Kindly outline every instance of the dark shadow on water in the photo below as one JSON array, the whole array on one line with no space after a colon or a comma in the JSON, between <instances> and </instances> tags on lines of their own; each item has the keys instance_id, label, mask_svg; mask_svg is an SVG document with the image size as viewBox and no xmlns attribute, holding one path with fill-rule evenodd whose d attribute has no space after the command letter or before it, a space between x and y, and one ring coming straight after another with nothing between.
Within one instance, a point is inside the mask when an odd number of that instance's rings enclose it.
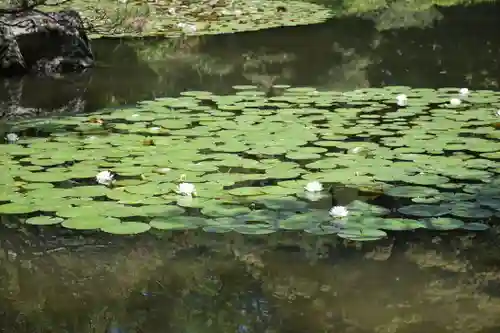
<instances>
[{"instance_id":1,"label":"dark shadow on water","mask_svg":"<svg viewBox=\"0 0 500 333\"><path fill-rule=\"evenodd\" d=\"M391 331L406 333L426 332L445 333L493 332L489 328L500 324L498 313L500 298L494 290L498 282L498 265L491 265L490 258L497 256L498 230L481 233L447 232L414 232L392 233L385 239L373 242L347 242L335 236L282 231L268 235L213 234L199 231L177 232L154 232L134 237L114 236L94 232L76 233L55 226L39 227L24 225L4 215L0 232L0 331L20 333L39 332L123 333L128 332L218 332L257 333L266 332L289 333L314 332L371 333Z\"/></svg>"},{"instance_id":2,"label":"dark shadow on water","mask_svg":"<svg viewBox=\"0 0 500 333\"><path fill-rule=\"evenodd\" d=\"M235 84L254 84L266 90L273 84L287 84L335 90L349 90L362 87L378 87L386 85L409 85L415 87L467 87L475 89L497 89L500 72L498 57L500 53L500 37L498 30L500 19L498 3L462 8L440 8L443 17L432 26L424 28L403 28L378 32L372 20L360 18L343 18L312 26L281 28L264 31L176 40L146 40L142 41L104 40L94 41L94 48L99 60L98 66L84 75L52 80L25 78L20 82L4 81L4 89L0 89L0 101L9 101L14 108L3 110L3 115L10 118L41 113L75 113L122 105L166 95L174 96L185 90L208 90L218 93L228 93Z\"/></svg>"}]
</instances>

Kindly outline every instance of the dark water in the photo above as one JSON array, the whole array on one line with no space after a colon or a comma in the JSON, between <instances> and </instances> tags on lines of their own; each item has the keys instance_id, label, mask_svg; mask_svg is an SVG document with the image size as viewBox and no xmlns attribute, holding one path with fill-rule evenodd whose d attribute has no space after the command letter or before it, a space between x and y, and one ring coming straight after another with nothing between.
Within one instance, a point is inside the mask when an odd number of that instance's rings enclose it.
<instances>
[{"instance_id":1,"label":"dark water","mask_svg":"<svg viewBox=\"0 0 500 333\"><path fill-rule=\"evenodd\" d=\"M362 244L346 243L334 237L321 237L298 233L279 233L260 238L237 235L215 235L195 232L115 238L96 234L60 234L49 228L19 228L18 222L2 217L0 242L0 332L42 333L210 333L500 333L500 251L497 228L489 232L477 234L417 232L391 235L387 240ZM56 80L25 79L6 82L10 88L22 88L21 104L27 115L62 107L58 112L87 111L178 93L185 90L208 90L220 93L229 92L234 84L256 84L265 89L273 83L341 90L399 84L420 87L438 87L447 86L498 89L500 43L498 6L443 9L444 16L434 27L377 31L372 21L359 18L336 20L320 25L185 40L181 43L158 41L136 42L100 40L93 45L100 60L99 67L84 75Z\"/></svg>"},{"instance_id":2,"label":"dark water","mask_svg":"<svg viewBox=\"0 0 500 333\"><path fill-rule=\"evenodd\" d=\"M0 101L8 101L7 90L16 91L20 98L15 101L19 107L9 113L24 116L38 112L51 113L91 111L108 106L115 106L166 95L175 95L186 90L208 90L218 93L230 92L234 84L255 84L267 90L272 84L289 84L297 86L312 86L324 89L347 90L363 87L378 87L386 85L408 85L414 87L468 87L474 89L497 89L500 72L498 56L500 52L500 5L488 5L440 9L442 17L430 26L378 31L373 20L361 18L336 19L321 25L272 29L264 31L166 41L162 40L135 41L115 40L98 40L93 43L99 62L98 67L84 75L54 80L25 78L21 81L4 81L5 89L0 89Z\"/></svg>"},{"instance_id":3,"label":"dark water","mask_svg":"<svg viewBox=\"0 0 500 333\"><path fill-rule=\"evenodd\" d=\"M234 234L221 236L202 233L164 234L160 237L147 236L136 238L79 240L58 235L57 242L48 229L40 234L27 235L21 242L19 235L3 235L1 261L0 326L4 332L201 332L255 333L266 332L401 332L406 333L429 332L496 332L500 328L498 284L498 252L494 237L487 235L480 237L451 234L446 236L412 233L378 242L358 245L342 243L335 238L292 233L281 233L261 238Z\"/></svg>"}]
</instances>

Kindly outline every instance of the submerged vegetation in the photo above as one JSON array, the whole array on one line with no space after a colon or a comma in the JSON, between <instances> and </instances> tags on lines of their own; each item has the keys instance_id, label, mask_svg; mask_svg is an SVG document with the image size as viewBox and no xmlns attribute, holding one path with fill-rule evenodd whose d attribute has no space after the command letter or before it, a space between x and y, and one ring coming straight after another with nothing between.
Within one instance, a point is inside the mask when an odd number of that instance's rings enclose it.
<instances>
[{"instance_id":1,"label":"submerged vegetation","mask_svg":"<svg viewBox=\"0 0 500 333\"><path fill-rule=\"evenodd\" d=\"M188 91L176 98L162 98L141 102L134 107L105 110L95 114L16 122L0 148L0 163L5 171L1 177L0 213L24 216L20 222L37 225L60 225L65 228L80 230L99 230L114 234L135 234L150 231L201 229L207 232L262 235L280 231L303 231L317 235L335 235L350 240L375 240L386 237L388 232L420 229L481 231L488 229L490 220L500 217L499 167L500 151L497 110L500 105L500 93L491 91L468 91L448 88L438 89L413 89L406 87L369 88L346 92L322 91L306 87L273 86L273 97L253 87L241 85L233 95L217 95L203 91ZM353 188L358 194L350 199L337 194L343 188Z\"/></svg>"}]
</instances>

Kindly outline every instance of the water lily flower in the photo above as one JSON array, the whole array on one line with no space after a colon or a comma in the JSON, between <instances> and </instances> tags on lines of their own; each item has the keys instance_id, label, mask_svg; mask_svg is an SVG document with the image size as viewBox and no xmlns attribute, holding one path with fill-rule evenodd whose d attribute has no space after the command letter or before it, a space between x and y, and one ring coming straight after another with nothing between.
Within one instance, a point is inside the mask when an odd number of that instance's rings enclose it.
<instances>
[{"instance_id":1,"label":"water lily flower","mask_svg":"<svg viewBox=\"0 0 500 333\"><path fill-rule=\"evenodd\" d=\"M467 88L461 88L459 91L459 95L462 97L467 97L469 93L469 89Z\"/></svg>"},{"instance_id":2,"label":"water lily flower","mask_svg":"<svg viewBox=\"0 0 500 333\"><path fill-rule=\"evenodd\" d=\"M177 189L179 193L183 195L190 196L196 195L196 190L195 185L191 183L186 183L184 182L179 184Z\"/></svg>"},{"instance_id":3,"label":"water lily flower","mask_svg":"<svg viewBox=\"0 0 500 333\"><path fill-rule=\"evenodd\" d=\"M313 202L321 200L324 196L322 193L318 192L312 192L306 191L304 194L305 198L310 201Z\"/></svg>"},{"instance_id":4,"label":"water lily flower","mask_svg":"<svg viewBox=\"0 0 500 333\"><path fill-rule=\"evenodd\" d=\"M14 143L18 141L19 140L19 136L15 133L8 133L5 138L9 143Z\"/></svg>"},{"instance_id":5,"label":"water lily flower","mask_svg":"<svg viewBox=\"0 0 500 333\"><path fill-rule=\"evenodd\" d=\"M161 168L157 169L157 172L163 174L165 174L171 171L171 168L165 167L166 168Z\"/></svg>"},{"instance_id":6,"label":"water lily flower","mask_svg":"<svg viewBox=\"0 0 500 333\"><path fill-rule=\"evenodd\" d=\"M500 109L496 111L496 115L499 116L500 116Z\"/></svg>"},{"instance_id":7,"label":"water lily flower","mask_svg":"<svg viewBox=\"0 0 500 333\"><path fill-rule=\"evenodd\" d=\"M408 103L408 99L406 95L405 94L401 94L396 97L396 102L398 106L406 106Z\"/></svg>"},{"instance_id":8,"label":"water lily flower","mask_svg":"<svg viewBox=\"0 0 500 333\"><path fill-rule=\"evenodd\" d=\"M111 185L114 180L114 176L110 171L106 170L106 171L99 172L96 176L96 181L100 184L106 185L107 186Z\"/></svg>"},{"instance_id":9,"label":"water lily flower","mask_svg":"<svg viewBox=\"0 0 500 333\"><path fill-rule=\"evenodd\" d=\"M338 218L342 217L346 217L349 213L346 207L342 206L335 206L330 209L329 214L333 217Z\"/></svg>"},{"instance_id":10,"label":"water lily flower","mask_svg":"<svg viewBox=\"0 0 500 333\"><path fill-rule=\"evenodd\" d=\"M450 105L455 106L459 106L461 104L461 100L458 98L452 98L450 101Z\"/></svg>"},{"instance_id":11,"label":"water lily flower","mask_svg":"<svg viewBox=\"0 0 500 333\"><path fill-rule=\"evenodd\" d=\"M168 8L167 12L171 15L176 15L177 13L176 14L176 9L172 7L171 7L169 8Z\"/></svg>"},{"instance_id":12,"label":"water lily flower","mask_svg":"<svg viewBox=\"0 0 500 333\"><path fill-rule=\"evenodd\" d=\"M365 149L362 147L358 146L354 148L350 151L352 152L350 153L357 154L363 151Z\"/></svg>"},{"instance_id":13,"label":"water lily flower","mask_svg":"<svg viewBox=\"0 0 500 333\"><path fill-rule=\"evenodd\" d=\"M196 25L193 24L183 23L182 22L177 24L177 27L183 30L184 33L192 33L197 31L197 29Z\"/></svg>"},{"instance_id":14,"label":"water lily flower","mask_svg":"<svg viewBox=\"0 0 500 333\"><path fill-rule=\"evenodd\" d=\"M319 192L323 190L323 185L318 181L313 181L311 182L310 182L304 187L306 191L311 192Z\"/></svg>"}]
</instances>

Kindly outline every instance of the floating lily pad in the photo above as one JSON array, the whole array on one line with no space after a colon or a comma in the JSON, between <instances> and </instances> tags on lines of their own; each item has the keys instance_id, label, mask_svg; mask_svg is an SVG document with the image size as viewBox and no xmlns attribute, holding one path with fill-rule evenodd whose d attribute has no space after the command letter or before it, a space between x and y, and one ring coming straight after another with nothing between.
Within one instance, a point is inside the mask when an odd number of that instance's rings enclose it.
<instances>
[{"instance_id":1,"label":"floating lily pad","mask_svg":"<svg viewBox=\"0 0 500 333\"><path fill-rule=\"evenodd\" d=\"M444 215L449 214L451 210L447 206L434 205L418 204L414 204L416 205L411 205L399 208L398 210L401 214L413 216L424 217L435 217Z\"/></svg>"},{"instance_id":2,"label":"floating lily pad","mask_svg":"<svg viewBox=\"0 0 500 333\"><path fill-rule=\"evenodd\" d=\"M387 230L413 230L422 228L426 228L426 224L418 220L409 219L395 218L387 218L383 219L375 225L380 229Z\"/></svg>"},{"instance_id":3,"label":"floating lily pad","mask_svg":"<svg viewBox=\"0 0 500 333\"><path fill-rule=\"evenodd\" d=\"M64 221L64 219L56 217L46 216L36 216L38 217L33 217L26 220L25 222L26 224L39 225L53 225L58 224Z\"/></svg>"},{"instance_id":4,"label":"floating lily pad","mask_svg":"<svg viewBox=\"0 0 500 333\"><path fill-rule=\"evenodd\" d=\"M451 213L453 216L467 218L472 218L483 219L491 217L494 214L491 211L483 208L481 208L473 203L458 203L453 205L451 209Z\"/></svg>"},{"instance_id":5,"label":"floating lily pad","mask_svg":"<svg viewBox=\"0 0 500 333\"><path fill-rule=\"evenodd\" d=\"M399 186L393 187L388 189L385 193L388 195L395 197L404 197L408 198L425 197L433 196L439 194L439 191L433 188L420 186Z\"/></svg>"},{"instance_id":6,"label":"floating lily pad","mask_svg":"<svg viewBox=\"0 0 500 333\"><path fill-rule=\"evenodd\" d=\"M488 225L483 223L479 223L473 222L471 223L465 223L462 227L462 229L473 231L483 231L488 229L491 227Z\"/></svg>"},{"instance_id":7,"label":"floating lily pad","mask_svg":"<svg viewBox=\"0 0 500 333\"><path fill-rule=\"evenodd\" d=\"M345 229L337 234L338 237L354 241L372 241L380 239L387 237L386 232L376 229Z\"/></svg>"},{"instance_id":8,"label":"floating lily pad","mask_svg":"<svg viewBox=\"0 0 500 333\"><path fill-rule=\"evenodd\" d=\"M239 187L241 188L237 188L230 190L228 190L228 193L237 196L249 196L260 195L265 193L261 188L257 187Z\"/></svg>"},{"instance_id":9,"label":"floating lily pad","mask_svg":"<svg viewBox=\"0 0 500 333\"><path fill-rule=\"evenodd\" d=\"M207 225L202 228L205 232L214 233L227 233L233 231L233 228L228 226L221 226L211 225Z\"/></svg>"},{"instance_id":10,"label":"floating lily pad","mask_svg":"<svg viewBox=\"0 0 500 333\"><path fill-rule=\"evenodd\" d=\"M148 224L139 222L123 222L121 223L109 224L109 225L101 227L101 230L107 233L119 235L131 235L143 233L148 231L152 227Z\"/></svg>"},{"instance_id":11,"label":"floating lily pad","mask_svg":"<svg viewBox=\"0 0 500 333\"><path fill-rule=\"evenodd\" d=\"M266 224L248 224L246 225L240 225L233 227L233 231L243 234L250 235L264 235L272 233L273 233L277 230Z\"/></svg>"},{"instance_id":12,"label":"floating lily pad","mask_svg":"<svg viewBox=\"0 0 500 333\"><path fill-rule=\"evenodd\" d=\"M445 230L452 230L460 228L464 226L464 222L460 220L452 218L434 218L427 221L426 222L426 226L428 229Z\"/></svg>"},{"instance_id":13,"label":"floating lily pad","mask_svg":"<svg viewBox=\"0 0 500 333\"><path fill-rule=\"evenodd\" d=\"M228 205L222 204L210 203L212 204L206 205L202 208L201 213L207 216L212 217L219 217L234 216L249 213L250 209L246 207L233 205Z\"/></svg>"},{"instance_id":14,"label":"floating lily pad","mask_svg":"<svg viewBox=\"0 0 500 333\"><path fill-rule=\"evenodd\" d=\"M325 226L318 225L320 226L315 226L304 228L304 232L311 234L318 235L329 235L336 234L342 231L342 228L340 228L335 226L323 225Z\"/></svg>"},{"instance_id":15,"label":"floating lily pad","mask_svg":"<svg viewBox=\"0 0 500 333\"><path fill-rule=\"evenodd\" d=\"M86 216L72 217L62 222L62 226L69 229L84 230L90 230L99 229L108 226L118 224L120 223L120 220L115 218L106 217L94 215L88 215Z\"/></svg>"},{"instance_id":16,"label":"floating lily pad","mask_svg":"<svg viewBox=\"0 0 500 333\"><path fill-rule=\"evenodd\" d=\"M0 207L0 214L22 214L34 212L38 210L36 206L32 204L28 203L18 202L12 202L14 203L9 203L1 204Z\"/></svg>"},{"instance_id":17,"label":"floating lily pad","mask_svg":"<svg viewBox=\"0 0 500 333\"><path fill-rule=\"evenodd\" d=\"M175 217L168 217L156 218L152 220L149 224L154 228L162 230L182 230L195 229L205 224L204 219L196 217L184 216L177 216Z\"/></svg>"}]
</instances>

